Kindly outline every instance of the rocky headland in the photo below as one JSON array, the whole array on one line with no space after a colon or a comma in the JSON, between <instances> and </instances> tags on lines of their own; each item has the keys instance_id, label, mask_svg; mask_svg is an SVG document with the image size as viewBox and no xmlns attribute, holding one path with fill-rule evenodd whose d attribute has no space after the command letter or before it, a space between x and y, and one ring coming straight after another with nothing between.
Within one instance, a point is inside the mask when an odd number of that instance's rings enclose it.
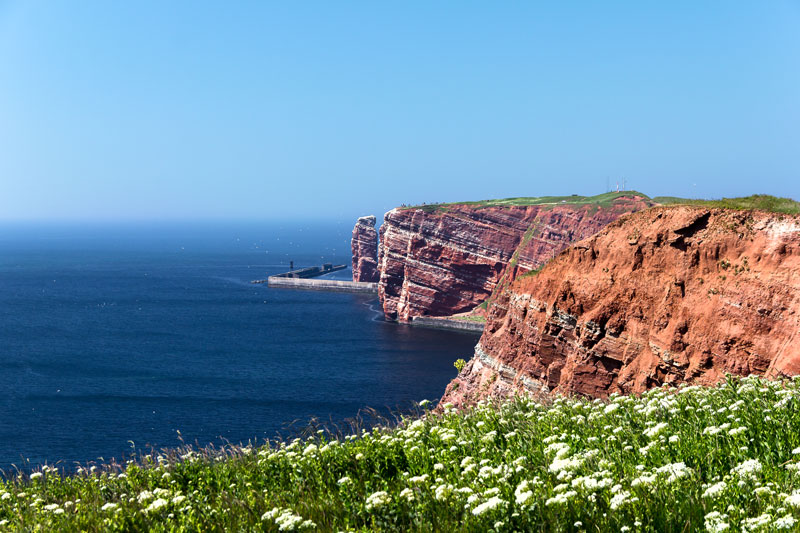
<instances>
[{"instance_id":1,"label":"rocky headland","mask_svg":"<svg viewBox=\"0 0 800 533\"><path fill-rule=\"evenodd\" d=\"M369 215L358 219L353 229L351 243L352 261L353 281L358 282L377 282L379 279L379 273L377 268L378 252L378 234L375 228L376 222L376 216Z\"/></svg>"},{"instance_id":2,"label":"rocky headland","mask_svg":"<svg viewBox=\"0 0 800 533\"><path fill-rule=\"evenodd\" d=\"M471 359L448 388L442 401L464 406L481 398L548 392L604 397L612 393L637 393L665 383L713 384L729 374L777 377L800 375L800 218L796 215L687 206L655 207L625 217L560 253L538 272L530 270L495 295L488 310L487 325ZM403 283L418 266L410 261ZM403 219L414 219L414 214L404 214ZM399 304L388 309L405 309Z\"/></svg>"},{"instance_id":3,"label":"rocky headland","mask_svg":"<svg viewBox=\"0 0 800 533\"><path fill-rule=\"evenodd\" d=\"M536 269L572 243L590 236L620 217L656 205L647 196L635 192L605 194L593 197L568 196L564 197L528 198L396 208L386 213L380 232L380 246L378 262L380 298L386 318L406 322L415 317L428 316L439 317L468 312L483 304L499 289L507 286L522 274ZM357 231L361 240L360 220L354 231L354 251ZM354 254L354 274L356 270L356 258Z\"/></svg>"}]
</instances>

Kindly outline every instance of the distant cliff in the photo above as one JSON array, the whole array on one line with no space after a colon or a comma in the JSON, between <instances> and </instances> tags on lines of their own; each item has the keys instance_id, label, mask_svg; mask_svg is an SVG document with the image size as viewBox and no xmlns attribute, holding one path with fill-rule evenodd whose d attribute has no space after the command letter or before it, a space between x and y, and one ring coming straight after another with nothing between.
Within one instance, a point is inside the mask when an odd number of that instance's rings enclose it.
<instances>
[{"instance_id":1,"label":"distant cliff","mask_svg":"<svg viewBox=\"0 0 800 533\"><path fill-rule=\"evenodd\" d=\"M486 328L472 359L448 388L443 400L463 405L488 396L507 396L516 392L555 391L562 393L604 397L613 392L626 393L639 392L664 383L715 383L727 373L746 375L791 376L800 374L800 218L796 215L684 206L655 208L628 216L564 251L537 273L519 277L511 286L499 292L489 310Z\"/></svg>"},{"instance_id":2,"label":"distant cliff","mask_svg":"<svg viewBox=\"0 0 800 533\"><path fill-rule=\"evenodd\" d=\"M378 249L378 235L375 228L376 220L375 216L370 215L359 218L353 230L351 242L352 260L353 281L360 282L377 282L379 279L379 274L377 269Z\"/></svg>"},{"instance_id":3,"label":"distant cliff","mask_svg":"<svg viewBox=\"0 0 800 533\"><path fill-rule=\"evenodd\" d=\"M607 193L593 197L568 196L564 197L520 198L493 201L397 208L387 213L381 228L381 243L378 261L380 298L387 318L406 321L415 316L444 316L469 311L486 301L496 290L509 284L520 275L537 268L572 243L595 233L621 216L655 205L650 199L639 193Z\"/></svg>"}]
</instances>

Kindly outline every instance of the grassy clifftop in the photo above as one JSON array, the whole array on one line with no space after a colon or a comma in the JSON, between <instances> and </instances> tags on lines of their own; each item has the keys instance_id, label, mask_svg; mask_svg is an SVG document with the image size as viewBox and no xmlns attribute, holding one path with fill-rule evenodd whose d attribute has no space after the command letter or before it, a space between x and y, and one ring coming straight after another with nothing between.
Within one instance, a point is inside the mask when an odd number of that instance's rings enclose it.
<instances>
[{"instance_id":1,"label":"grassy clifftop","mask_svg":"<svg viewBox=\"0 0 800 533\"><path fill-rule=\"evenodd\" d=\"M645 194L635 191L627 191L623 192L612 192L591 196L572 195L566 196L516 197L512 198L484 200L480 201L468 201L419 205L404 207L404 209L422 209L429 212L433 212L445 209L450 206L459 205L473 206L478 208L493 207L525 206L540 205L594 205L602 207L608 207L621 198L636 196L650 198Z\"/></svg>"},{"instance_id":2,"label":"grassy clifftop","mask_svg":"<svg viewBox=\"0 0 800 533\"><path fill-rule=\"evenodd\" d=\"M403 209L421 209L427 212L445 211L450 206L460 205L473 206L477 208L513 206L550 205L593 205L601 207L609 207L616 201L622 198L637 196L652 200L654 204L667 205L689 205L740 210L759 210L777 213L790 214L800 214L800 203L790 198L784 198L767 195L754 195L736 198L724 198L716 200L692 199L668 196L650 197L643 193L636 191L627 191L623 192L612 192L591 196L572 195L565 196L518 197L510 198L446 203L426 204L403 207Z\"/></svg>"},{"instance_id":3,"label":"grassy clifftop","mask_svg":"<svg viewBox=\"0 0 800 533\"><path fill-rule=\"evenodd\" d=\"M108 467L65 477L53 468L0 483L0 530L87 531L523 531L614 531L647 532L796 530L800 516L800 380L773 382L752 377L728 380L715 388L659 388L638 397L615 396L608 401L556 398L543 404L526 398L455 412L404 420L399 427L373 430L333 441L323 435L260 447L229 447L222 453L175 451L114 468Z\"/></svg>"},{"instance_id":4,"label":"grassy clifftop","mask_svg":"<svg viewBox=\"0 0 800 533\"><path fill-rule=\"evenodd\" d=\"M721 208L739 210L759 210L777 213L790 214L800 214L800 202L787 198L783 198L766 195L752 195L747 197L731 198L723 198L719 200L686 199L682 198L665 196L653 198L653 201L663 205L692 205L716 208Z\"/></svg>"}]
</instances>

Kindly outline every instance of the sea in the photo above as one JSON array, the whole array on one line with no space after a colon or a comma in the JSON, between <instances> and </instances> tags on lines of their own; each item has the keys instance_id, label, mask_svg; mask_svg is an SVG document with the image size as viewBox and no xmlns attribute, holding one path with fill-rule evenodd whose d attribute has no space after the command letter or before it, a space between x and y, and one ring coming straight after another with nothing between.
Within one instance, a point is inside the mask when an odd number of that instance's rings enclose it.
<instances>
[{"instance_id":1,"label":"sea","mask_svg":"<svg viewBox=\"0 0 800 533\"><path fill-rule=\"evenodd\" d=\"M375 411L388 417L412 411L419 400L437 400L456 373L453 361L471 356L477 338L474 334L419 328L383 321L377 296L355 294L277 289L250 282L295 267L350 262L351 221L286 222L163 222L90 224L0 223L0 470L28 470L45 463L71 469L80 464L117 460L186 443L202 446L253 442L292 437L317 426L347 432L355 420ZM336 279L350 279L350 268L330 275Z\"/></svg>"}]
</instances>

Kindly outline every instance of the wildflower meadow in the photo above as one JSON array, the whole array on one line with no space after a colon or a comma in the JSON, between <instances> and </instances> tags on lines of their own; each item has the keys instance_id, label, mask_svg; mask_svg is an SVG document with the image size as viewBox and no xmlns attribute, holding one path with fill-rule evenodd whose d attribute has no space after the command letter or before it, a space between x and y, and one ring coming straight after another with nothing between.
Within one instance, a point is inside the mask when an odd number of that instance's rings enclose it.
<instances>
[{"instance_id":1,"label":"wildflower meadow","mask_svg":"<svg viewBox=\"0 0 800 533\"><path fill-rule=\"evenodd\" d=\"M68 473L46 466L30 474L13 474L0 484L0 530L91 531L582 531L656 532L789 531L800 529L800 380L770 381L755 377L730 378L715 387L658 388L639 397L614 395L606 401L556 397L541 402L526 398L481 404L464 411L427 412L421 417L403 419L396 427L377 427L335 440L322 431L308 438L212 451L186 448L141 457L121 465L108 465Z\"/></svg>"}]
</instances>

